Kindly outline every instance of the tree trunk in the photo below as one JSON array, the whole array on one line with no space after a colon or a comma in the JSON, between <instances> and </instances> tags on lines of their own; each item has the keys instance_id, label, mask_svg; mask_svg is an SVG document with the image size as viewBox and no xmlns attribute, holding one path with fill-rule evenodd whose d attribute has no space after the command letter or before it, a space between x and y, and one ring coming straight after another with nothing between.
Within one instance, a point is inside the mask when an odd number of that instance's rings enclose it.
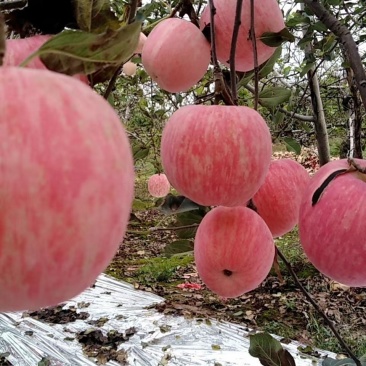
<instances>
[{"instance_id":1,"label":"tree trunk","mask_svg":"<svg viewBox=\"0 0 366 366\"><path fill-rule=\"evenodd\" d=\"M350 141L349 152L350 150L350 157L363 159L362 148L362 121L361 106L361 102L359 98L357 86L355 84L354 74L351 68L345 68L347 75L347 81L349 86L350 92L352 99L352 103L350 103L348 112L349 112ZM345 52L343 52L344 58L347 64L349 61Z\"/></svg>"},{"instance_id":2,"label":"tree trunk","mask_svg":"<svg viewBox=\"0 0 366 366\"><path fill-rule=\"evenodd\" d=\"M308 82L310 91L312 107L314 116L314 122L315 134L317 145L320 166L324 165L330 161L330 152L328 134L325 118L322 100L320 95L320 91L318 77L313 66L307 73ZM305 58L307 59L309 55L313 53L311 44L308 44L305 48ZM303 34L305 35L307 29L303 28ZM304 4L301 4L301 9L304 10Z\"/></svg>"}]
</instances>

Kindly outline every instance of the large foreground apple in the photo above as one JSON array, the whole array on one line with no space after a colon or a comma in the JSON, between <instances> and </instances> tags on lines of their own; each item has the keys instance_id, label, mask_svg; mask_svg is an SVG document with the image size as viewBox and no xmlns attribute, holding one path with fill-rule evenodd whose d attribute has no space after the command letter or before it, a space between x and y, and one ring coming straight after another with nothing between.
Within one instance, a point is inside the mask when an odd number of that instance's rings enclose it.
<instances>
[{"instance_id":1,"label":"large foreground apple","mask_svg":"<svg viewBox=\"0 0 366 366\"><path fill-rule=\"evenodd\" d=\"M267 32L278 32L285 28L283 16L277 0L262 0L258 1L254 1L254 24L256 39L258 65L262 64L270 58L275 51L275 47L270 47L264 44L261 40L262 35ZM214 5L216 9L215 16L215 35L217 58L221 62L229 66L231 43L236 11L236 5L237 1L227 0L215 0ZM237 71L248 71L254 69L254 61L253 44L250 37L251 19L250 0L244 0L242 8L241 21L238 37L235 60L235 66ZM200 21L200 27L203 29L210 24L210 8L208 4L202 14Z\"/></svg>"},{"instance_id":2,"label":"large foreground apple","mask_svg":"<svg viewBox=\"0 0 366 366\"><path fill-rule=\"evenodd\" d=\"M259 190L254 196L252 200L257 209L258 214L262 217L270 229L274 237L278 237L292 230L298 222L300 204L305 190L309 182L310 178L309 174L303 166L295 161L290 159L281 159L272 161L264 183Z\"/></svg>"},{"instance_id":3,"label":"large foreground apple","mask_svg":"<svg viewBox=\"0 0 366 366\"><path fill-rule=\"evenodd\" d=\"M214 106L195 105L182 107L174 113L168 121L163 131L161 145L161 155L164 171L173 187L183 195L189 198L196 203L207 206L229 206L244 205L256 192L264 181L271 161L272 145L270 132L264 120L256 110L247 107L227 106Z\"/></svg>"},{"instance_id":4,"label":"large foreground apple","mask_svg":"<svg viewBox=\"0 0 366 366\"><path fill-rule=\"evenodd\" d=\"M195 237L194 252L195 261L199 275L208 288L220 296L227 298L237 297L258 287L268 274L273 263L275 248L271 232L261 217L253 211L245 207L217 207L212 210L204 217L199 226Z\"/></svg>"},{"instance_id":5,"label":"large foreground apple","mask_svg":"<svg viewBox=\"0 0 366 366\"><path fill-rule=\"evenodd\" d=\"M0 311L12 311L50 306L74 297L94 282L96 278L107 266L115 254L124 236L129 217L133 197L134 173L132 154L127 136L115 111L106 101L87 86L71 77L44 70L7 67L0 69L0 208Z\"/></svg>"},{"instance_id":6,"label":"large foreground apple","mask_svg":"<svg viewBox=\"0 0 366 366\"><path fill-rule=\"evenodd\" d=\"M351 287L366 287L366 239L365 235L366 221L366 175L356 172L348 172L331 179L333 174L347 170L348 164L346 159L330 162L323 166L312 178L303 198L300 209L299 228L300 240L305 252L309 259L320 272L334 280ZM355 159L362 167L366 167L366 160Z\"/></svg>"},{"instance_id":7,"label":"large foreground apple","mask_svg":"<svg viewBox=\"0 0 366 366\"><path fill-rule=\"evenodd\" d=\"M192 87L204 76L210 62L210 45L198 28L190 22L177 18L170 18L159 23L148 36L142 50L142 63L146 71L155 82L164 90L174 93L187 91Z\"/></svg>"}]
</instances>

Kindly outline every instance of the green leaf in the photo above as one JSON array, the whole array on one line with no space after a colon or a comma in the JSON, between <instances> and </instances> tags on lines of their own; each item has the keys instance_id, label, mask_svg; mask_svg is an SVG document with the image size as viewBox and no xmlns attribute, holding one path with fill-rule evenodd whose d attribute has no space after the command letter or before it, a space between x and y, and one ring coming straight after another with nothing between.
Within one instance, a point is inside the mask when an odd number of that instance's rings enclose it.
<instances>
[{"instance_id":1,"label":"green leaf","mask_svg":"<svg viewBox=\"0 0 366 366\"><path fill-rule=\"evenodd\" d=\"M280 111L277 111L273 118L273 123L276 124L280 124L284 121L285 115L286 114Z\"/></svg>"},{"instance_id":2,"label":"green leaf","mask_svg":"<svg viewBox=\"0 0 366 366\"><path fill-rule=\"evenodd\" d=\"M114 108L115 106L115 99L113 93L111 93L108 97L107 101L108 101L110 105Z\"/></svg>"},{"instance_id":3,"label":"green leaf","mask_svg":"<svg viewBox=\"0 0 366 366\"><path fill-rule=\"evenodd\" d=\"M176 227L198 224L202 221L204 214L199 210L193 210L195 211L190 211L179 213L177 216L177 220L175 224ZM199 226L185 229L177 230L176 233L179 238L183 239L187 239L194 238L198 227Z\"/></svg>"},{"instance_id":4,"label":"green leaf","mask_svg":"<svg viewBox=\"0 0 366 366\"><path fill-rule=\"evenodd\" d=\"M281 55L282 51L282 47L278 47L274 53L266 63L264 63L260 69L259 74L259 78L263 78L265 77L272 72L275 64Z\"/></svg>"},{"instance_id":5,"label":"green leaf","mask_svg":"<svg viewBox=\"0 0 366 366\"><path fill-rule=\"evenodd\" d=\"M301 78L303 76L314 67L315 67L315 63L314 62L310 62L308 63L307 63L303 66L301 71L300 74Z\"/></svg>"},{"instance_id":6,"label":"green leaf","mask_svg":"<svg viewBox=\"0 0 366 366\"><path fill-rule=\"evenodd\" d=\"M111 30L101 34L93 34L82 31L70 30L66 30L56 35L44 44L23 63L25 63L34 57L39 56L46 65L48 69L70 75L79 74L79 73L88 75L107 66L118 66L130 58L136 48L138 43L141 26L141 22L135 22L118 29L117 31Z\"/></svg>"},{"instance_id":7,"label":"green leaf","mask_svg":"<svg viewBox=\"0 0 366 366\"><path fill-rule=\"evenodd\" d=\"M205 215L200 214L200 211L196 210L193 212L189 212L179 213L177 216L177 221L178 225L176 226L183 226L195 224L199 224L204 216Z\"/></svg>"},{"instance_id":8,"label":"green leaf","mask_svg":"<svg viewBox=\"0 0 366 366\"><path fill-rule=\"evenodd\" d=\"M132 149L134 162L141 160L147 157L149 153L149 148L147 147L136 145L138 146L133 146Z\"/></svg>"},{"instance_id":9,"label":"green leaf","mask_svg":"<svg viewBox=\"0 0 366 366\"><path fill-rule=\"evenodd\" d=\"M133 202L132 209L138 211L140 211L148 209L150 205L148 205L150 204L139 199L134 199Z\"/></svg>"},{"instance_id":10,"label":"green leaf","mask_svg":"<svg viewBox=\"0 0 366 366\"><path fill-rule=\"evenodd\" d=\"M301 151L301 146L295 139L288 137L284 137L283 139L285 143L287 151L293 152L297 155L300 155Z\"/></svg>"},{"instance_id":11,"label":"green leaf","mask_svg":"<svg viewBox=\"0 0 366 366\"><path fill-rule=\"evenodd\" d=\"M253 78L254 74L254 71L247 71L249 72L245 72L240 80L237 85L238 89L243 86L244 86L249 83L249 81Z\"/></svg>"},{"instance_id":12,"label":"green leaf","mask_svg":"<svg viewBox=\"0 0 366 366\"><path fill-rule=\"evenodd\" d=\"M267 88L260 92L259 95L259 101L261 105L269 109L274 108L281 104L286 102L290 99L291 95L291 90L288 89L283 87L274 87L272 88Z\"/></svg>"},{"instance_id":13,"label":"green leaf","mask_svg":"<svg viewBox=\"0 0 366 366\"><path fill-rule=\"evenodd\" d=\"M280 342L267 333L259 333L254 335L250 335L250 341L249 354L254 357L258 358L262 365L267 366L295 366L295 362L293 358L290 353L286 350L284 350Z\"/></svg>"},{"instance_id":14,"label":"green leaf","mask_svg":"<svg viewBox=\"0 0 366 366\"><path fill-rule=\"evenodd\" d=\"M289 27L295 27L299 25L306 24L310 24L311 21L309 17L303 15L299 12L295 12L292 17L288 20L286 22L286 26Z\"/></svg>"},{"instance_id":15,"label":"green leaf","mask_svg":"<svg viewBox=\"0 0 366 366\"><path fill-rule=\"evenodd\" d=\"M177 240L166 245L165 249L164 250L164 254L168 257L179 254L184 253L192 252L194 247L194 243L192 241L188 240Z\"/></svg>"},{"instance_id":16,"label":"green leaf","mask_svg":"<svg viewBox=\"0 0 366 366\"><path fill-rule=\"evenodd\" d=\"M146 19L147 18L159 7L159 3L153 0L152 1L139 8L137 12L137 17L142 17Z\"/></svg>"},{"instance_id":17,"label":"green leaf","mask_svg":"<svg viewBox=\"0 0 366 366\"><path fill-rule=\"evenodd\" d=\"M99 33L105 32L108 28L109 29L117 30L121 25L117 18L115 14L111 9L110 0L74 0L77 23L81 30L88 32Z\"/></svg>"},{"instance_id":18,"label":"green leaf","mask_svg":"<svg viewBox=\"0 0 366 366\"><path fill-rule=\"evenodd\" d=\"M326 4L327 3L330 5L336 6L340 5L341 1L342 0L326 0Z\"/></svg>"},{"instance_id":19,"label":"green leaf","mask_svg":"<svg viewBox=\"0 0 366 366\"><path fill-rule=\"evenodd\" d=\"M328 31L328 29L324 24L323 22L319 21L311 25L311 27L312 29L320 32L324 32Z\"/></svg>"},{"instance_id":20,"label":"green leaf","mask_svg":"<svg viewBox=\"0 0 366 366\"><path fill-rule=\"evenodd\" d=\"M273 33L275 32L266 32L261 35L260 40L266 45L272 47L278 47L283 43L289 41L289 42L293 42L295 41L295 37L289 32L288 28L284 28L279 32Z\"/></svg>"}]
</instances>

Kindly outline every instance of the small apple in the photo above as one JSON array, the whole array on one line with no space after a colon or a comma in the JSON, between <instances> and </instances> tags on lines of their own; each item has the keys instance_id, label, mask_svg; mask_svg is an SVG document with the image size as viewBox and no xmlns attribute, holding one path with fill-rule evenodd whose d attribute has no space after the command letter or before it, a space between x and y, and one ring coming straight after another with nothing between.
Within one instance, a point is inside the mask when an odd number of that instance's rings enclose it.
<instances>
[{"instance_id":1,"label":"small apple","mask_svg":"<svg viewBox=\"0 0 366 366\"><path fill-rule=\"evenodd\" d=\"M162 21L156 26L146 39L142 52L142 63L146 71L155 82L163 89L172 93L185 92L195 85L206 73L211 57L210 45L204 36L194 24L188 21L178 18L170 18Z\"/></svg>"},{"instance_id":2,"label":"small apple","mask_svg":"<svg viewBox=\"0 0 366 366\"><path fill-rule=\"evenodd\" d=\"M194 256L197 269L200 277L207 287L220 296L227 298L237 297L258 287L267 276L273 264L275 249L273 238L269 229L261 217L252 210L243 206L233 207L221 207L215 208L204 216L197 230L194 246Z\"/></svg>"},{"instance_id":3,"label":"small apple","mask_svg":"<svg viewBox=\"0 0 366 366\"><path fill-rule=\"evenodd\" d=\"M310 175L302 165L291 159L282 159L278 160L273 160L270 165L268 173L263 184L252 199L258 213L265 221L272 233L273 237L278 237L283 235L292 230L298 222L300 204L305 190L310 180Z\"/></svg>"},{"instance_id":4,"label":"small apple","mask_svg":"<svg viewBox=\"0 0 366 366\"><path fill-rule=\"evenodd\" d=\"M130 61L128 61L123 65L122 70L123 71L125 75L130 76L134 76L136 74L137 66L136 64Z\"/></svg>"},{"instance_id":5,"label":"small apple","mask_svg":"<svg viewBox=\"0 0 366 366\"><path fill-rule=\"evenodd\" d=\"M150 177L148 181L148 190L150 194L154 197L164 197L169 193L170 189L170 184L165 174L161 173L159 174L155 174Z\"/></svg>"}]
</instances>

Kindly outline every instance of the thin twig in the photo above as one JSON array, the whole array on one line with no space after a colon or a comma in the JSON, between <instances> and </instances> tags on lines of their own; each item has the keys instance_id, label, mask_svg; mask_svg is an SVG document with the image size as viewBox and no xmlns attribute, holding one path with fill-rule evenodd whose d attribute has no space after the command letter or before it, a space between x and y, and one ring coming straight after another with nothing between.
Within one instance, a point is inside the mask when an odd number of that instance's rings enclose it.
<instances>
[{"instance_id":1,"label":"thin twig","mask_svg":"<svg viewBox=\"0 0 366 366\"><path fill-rule=\"evenodd\" d=\"M255 25L254 0L250 0L250 11L251 17L250 34L250 38L252 43L254 62L255 84L255 92L254 109L256 110L258 109L259 93L259 74L258 63L257 46L256 42Z\"/></svg>"},{"instance_id":2,"label":"thin twig","mask_svg":"<svg viewBox=\"0 0 366 366\"><path fill-rule=\"evenodd\" d=\"M103 96L106 100L108 99L115 85L117 79L120 73L122 66L121 66L119 67L118 67L110 80L107 88Z\"/></svg>"},{"instance_id":3,"label":"thin twig","mask_svg":"<svg viewBox=\"0 0 366 366\"><path fill-rule=\"evenodd\" d=\"M335 327L333 323L314 300L301 283L298 278L291 265L283 254L277 246L276 248L278 255L284 263L294 280L296 284L307 299L315 309L322 317L325 321L343 348L354 361L357 366L362 366L360 360L354 355L352 351L342 338L338 331Z\"/></svg>"},{"instance_id":4,"label":"thin twig","mask_svg":"<svg viewBox=\"0 0 366 366\"><path fill-rule=\"evenodd\" d=\"M137 6L138 2L138 0L131 0L131 2L129 12L128 22L129 24L132 23L136 15Z\"/></svg>"},{"instance_id":5,"label":"thin twig","mask_svg":"<svg viewBox=\"0 0 366 366\"><path fill-rule=\"evenodd\" d=\"M220 69L217 58L216 47L215 28L215 19L214 19L216 12L216 8L215 8L213 0L209 0L210 12L210 30L211 48L211 52L212 62L215 68L217 68L216 67Z\"/></svg>"},{"instance_id":6,"label":"thin twig","mask_svg":"<svg viewBox=\"0 0 366 366\"><path fill-rule=\"evenodd\" d=\"M108 99L114 87L118 77L123 66L119 66L116 70L109 82L108 86L103 96L105 98L103 99ZM131 0L129 12L128 21L129 24L132 23L136 15L138 0Z\"/></svg>"},{"instance_id":7,"label":"thin twig","mask_svg":"<svg viewBox=\"0 0 366 366\"><path fill-rule=\"evenodd\" d=\"M155 227L149 228L150 233L151 232L160 231L175 231L185 229L194 228L199 226L199 224L197 223L193 224L187 225L184 226L170 227Z\"/></svg>"},{"instance_id":8,"label":"thin twig","mask_svg":"<svg viewBox=\"0 0 366 366\"><path fill-rule=\"evenodd\" d=\"M3 14L3 13L0 12L0 66L4 65L3 64L3 60L5 55L6 47L6 43L5 24L5 18Z\"/></svg>"},{"instance_id":9,"label":"thin twig","mask_svg":"<svg viewBox=\"0 0 366 366\"><path fill-rule=\"evenodd\" d=\"M239 104L238 103L237 89L236 80L237 78L235 64L235 60L237 44L239 30L241 23L241 16L243 4L243 0L237 0L235 18L232 37L230 53L230 72L231 88L232 98L235 105Z\"/></svg>"}]
</instances>

